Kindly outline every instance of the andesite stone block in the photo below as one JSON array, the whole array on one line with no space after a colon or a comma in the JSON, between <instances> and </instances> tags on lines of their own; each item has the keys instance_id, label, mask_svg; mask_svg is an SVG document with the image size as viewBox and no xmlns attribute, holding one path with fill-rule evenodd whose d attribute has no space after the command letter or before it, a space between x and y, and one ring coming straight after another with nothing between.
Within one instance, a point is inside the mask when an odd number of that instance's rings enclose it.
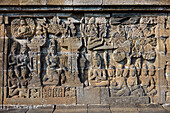
<instances>
[{"instance_id":1,"label":"andesite stone block","mask_svg":"<svg viewBox=\"0 0 170 113\"><path fill-rule=\"evenodd\" d=\"M99 105L88 104L88 113L111 113L110 108L110 106L106 104L107 105L101 105L97 104Z\"/></svg>"},{"instance_id":2,"label":"andesite stone block","mask_svg":"<svg viewBox=\"0 0 170 113\"><path fill-rule=\"evenodd\" d=\"M88 113L87 109L88 109L87 105L82 104L79 104L75 105L67 105L61 106L63 105L57 105L55 109L54 113Z\"/></svg>"},{"instance_id":3,"label":"andesite stone block","mask_svg":"<svg viewBox=\"0 0 170 113\"><path fill-rule=\"evenodd\" d=\"M63 5L72 6L73 4L73 0L46 0L48 6L49 5Z\"/></svg>"},{"instance_id":4,"label":"andesite stone block","mask_svg":"<svg viewBox=\"0 0 170 113\"><path fill-rule=\"evenodd\" d=\"M81 88L77 88L77 104L100 104L100 88L95 87L97 88L83 88L79 87Z\"/></svg>"},{"instance_id":5,"label":"andesite stone block","mask_svg":"<svg viewBox=\"0 0 170 113\"><path fill-rule=\"evenodd\" d=\"M79 5L102 5L102 0L73 0L73 5L76 5L74 6Z\"/></svg>"},{"instance_id":6,"label":"andesite stone block","mask_svg":"<svg viewBox=\"0 0 170 113\"><path fill-rule=\"evenodd\" d=\"M170 4L170 0L79 0L0 0L0 9L0 112L13 113L11 112L42 113L48 112L51 113L115 113L119 112L134 113L165 113L169 111L170 95L170 18L169 9Z\"/></svg>"}]
</instances>

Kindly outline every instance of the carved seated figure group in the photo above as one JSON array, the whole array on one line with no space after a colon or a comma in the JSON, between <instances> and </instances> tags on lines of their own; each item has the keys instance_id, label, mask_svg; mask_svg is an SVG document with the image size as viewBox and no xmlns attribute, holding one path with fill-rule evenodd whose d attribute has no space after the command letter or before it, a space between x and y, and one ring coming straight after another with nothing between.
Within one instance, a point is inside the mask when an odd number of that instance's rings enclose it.
<instances>
[{"instance_id":1,"label":"carved seated figure group","mask_svg":"<svg viewBox=\"0 0 170 113\"><path fill-rule=\"evenodd\" d=\"M137 71L139 71L134 64L132 64L127 68L123 68L123 64L118 64L116 67L116 69L110 69L112 68L106 69L102 69L101 63L102 65L100 54L96 53L98 52L93 52L92 57L92 65L91 69L88 70L88 81L90 86L92 87L97 86L101 87L102 86L109 86L110 83L111 96L113 97L126 96L152 96L156 94L157 92L155 88L155 76L154 78L155 72L155 68L153 65L149 65L149 76L148 73L148 69L147 64L144 63L141 69L142 71L141 76L140 73Z\"/></svg>"}]
</instances>

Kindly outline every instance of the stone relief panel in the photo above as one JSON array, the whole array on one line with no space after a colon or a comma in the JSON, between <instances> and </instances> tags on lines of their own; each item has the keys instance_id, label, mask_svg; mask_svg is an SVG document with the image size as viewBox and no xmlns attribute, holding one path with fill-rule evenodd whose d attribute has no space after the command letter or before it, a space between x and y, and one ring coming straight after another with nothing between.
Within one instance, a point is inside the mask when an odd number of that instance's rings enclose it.
<instances>
[{"instance_id":1,"label":"stone relief panel","mask_svg":"<svg viewBox=\"0 0 170 113\"><path fill-rule=\"evenodd\" d=\"M77 88L96 88L94 87L108 88L109 96L106 98L117 99L126 98L131 100L139 98L138 100L143 99L143 102L157 102L159 97L159 76L158 72L159 44L158 40L163 40L165 45L167 48L167 59L169 58L168 49L169 46L168 41L168 35L158 36L159 23L158 22L159 16L148 16L142 15L140 16L124 16L100 17L84 17L76 19L72 17L65 18L56 16L52 17L36 18L31 17L29 18L19 18L11 19L11 36L9 39L11 46L9 46L8 63L6 97L8 100L12 99L29 98L46 99L43 101L47 104L58 103L53 100L61 100L61 98L70 99L70 102L75 103L77 95ZM169 60L166 60L166 73L168 75L169 65ZM165 19L166 23L166 33L169 29L168 19ZM168 76L166 76L165 80L169 82ZM167 88L165 94L169 94Z\"/></svg>"}]
</instances>

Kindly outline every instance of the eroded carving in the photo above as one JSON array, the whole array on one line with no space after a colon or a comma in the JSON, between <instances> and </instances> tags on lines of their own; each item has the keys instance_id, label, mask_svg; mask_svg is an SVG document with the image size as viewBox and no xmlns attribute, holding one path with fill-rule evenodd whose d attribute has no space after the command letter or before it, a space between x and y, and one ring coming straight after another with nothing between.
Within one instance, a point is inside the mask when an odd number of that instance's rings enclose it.
<instances>
[{"instance_id":1,"label":"eroded carving","mask_svg":"<svg viewBox=\"0 0 170 113\"><path fill-rule=\"evenodd\" d=\"M32 98L43 98L76 97L76 87L83 85L90 88L99 87L105 88L107 86L111 94L108 98L130 98L134 99L138 97L146 98L150 97L152 102L158 91L156 71L157 65L157 60L158 38L156 37L157 21L157 17L149 17L145 16L137 17L116 17L85 17L77 19L77 20L71 17L55 17L39 18L31 18L15 19L11 22L12 36L14 37L12 46L8 58L8 97L11 98L17 97ZM167 24L166 29L167 31L169 28ZM21 50L18 54L17 50ZM22 47L19 49L19 45Z\"/></svg>"},{"instance_id":2,"label":"eroded carving","mask_svg":"<svg viewBox=\"0 0 170 113\"><path fill-rule=\"evenodd\" d=\"M23 19L22 17L21 19L17 19L13 20L11 24L12 26L12 32L13 36L17 39L25 39L29 40L30 37L33 36L35 28L35 25L33 19L29 18Z\"/></svg>"}]
</instances>

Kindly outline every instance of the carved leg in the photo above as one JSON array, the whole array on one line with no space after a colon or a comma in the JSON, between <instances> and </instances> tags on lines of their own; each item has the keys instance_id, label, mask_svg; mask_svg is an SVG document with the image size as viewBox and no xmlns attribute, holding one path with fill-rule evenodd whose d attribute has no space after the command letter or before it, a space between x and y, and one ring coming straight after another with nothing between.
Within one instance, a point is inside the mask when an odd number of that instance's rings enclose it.
<instances>
[{"instance_id":1,"label":"carved leg","mask_svg":"<svg viewBox=\"0 0 170 113\"><path fill-rule=\"evenodd\" d=\"M118 96L129 96L130 95L130 91L128 87L123 87L125 88L121 88L123 89L119 91L117 93Z\"/></svg>"}]
</instances>

